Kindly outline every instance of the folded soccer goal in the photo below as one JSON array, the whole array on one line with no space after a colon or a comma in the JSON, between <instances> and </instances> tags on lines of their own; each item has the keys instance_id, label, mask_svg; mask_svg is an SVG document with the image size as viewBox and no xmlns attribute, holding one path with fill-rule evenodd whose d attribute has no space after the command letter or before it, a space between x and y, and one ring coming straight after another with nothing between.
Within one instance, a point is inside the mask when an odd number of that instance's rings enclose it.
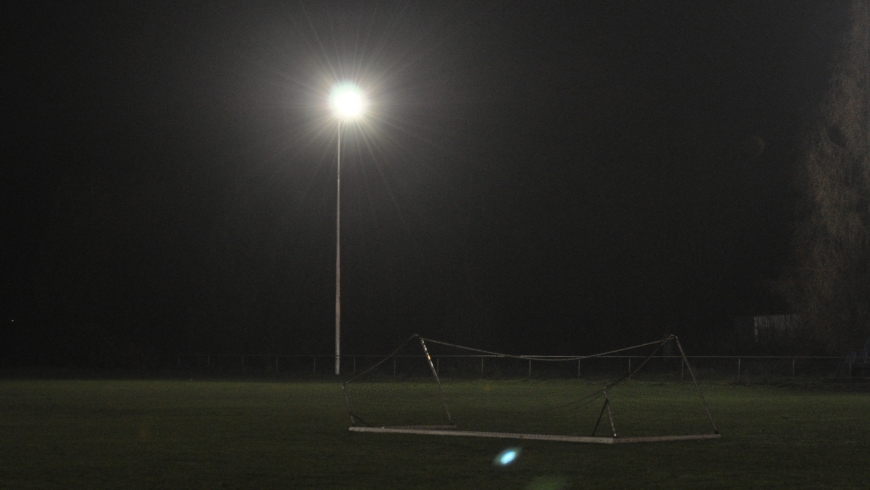
<instances>
[{"instance_id":1,"label":"folded soccer goal","mask_svg":"<svg viewBox=\"0 0 870 490\"><path fill-rule=\"evenodd\" d=\"M713 439L721 437L692 368L676 336L645 344L588 356L518 356L470 348L413 335L388 356L368 366L342 385L353 432L388 433L523 439L612 444L619 443Z\"/></svg>"}]
</instances>

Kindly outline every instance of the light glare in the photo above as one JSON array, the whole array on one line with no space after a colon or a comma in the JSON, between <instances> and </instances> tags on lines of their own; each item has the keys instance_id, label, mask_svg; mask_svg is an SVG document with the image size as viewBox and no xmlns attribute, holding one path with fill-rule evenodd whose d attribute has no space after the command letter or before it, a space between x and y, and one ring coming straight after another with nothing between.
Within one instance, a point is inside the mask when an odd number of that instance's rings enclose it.
<instances>
[{"instance_id":1,"label":"light glare","mask_svg":"<svg viewBox=\"0 0 870 490\"><path fill-rule=\"evenodd\" d=\"M358 117L362 114L365 105L363 96L359 88L352 84L348 83L342 83L333 88L330 95L330 105L334 113L341 118L346 119L352 119Z\"/></svg>"}]
</instances>

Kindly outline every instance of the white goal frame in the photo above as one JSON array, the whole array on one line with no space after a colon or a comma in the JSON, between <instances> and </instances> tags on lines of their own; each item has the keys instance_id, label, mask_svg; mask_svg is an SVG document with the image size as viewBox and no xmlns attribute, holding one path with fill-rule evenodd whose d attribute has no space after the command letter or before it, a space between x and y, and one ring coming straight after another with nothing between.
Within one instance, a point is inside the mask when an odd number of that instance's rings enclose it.
<instances>
[{"instance_id":1,"label":"white goal frame","mask_svg":"<svg viewBox=\"0 0 870 490\"><path fill-rule=\"evenodd\" d=\"M677 337L673 334L663 340L622 349L588 356L560 357L558 361L573 360L580 360L605 356L641 347L659 345L639 365L624 376L610 383L603 389L604 403L592 435L584 436L459 430L453 420L441 382L426 345L426 341L443 345L469 350L488 355L528 360L555 360L551 358L544 358L532 356L515 356L470 348L424 338L415 334L403 343L395 351L378 363L342 384L343 393L351 422L349 432L392 434L404 434L512 439L601 444L613 444L721 439L721 435L716 425L690 364ZM666 343L673 341L678 348L680 356L690 375L711 425L713 432L704 434L622 437L617 435L609 405L608 390L637 373ZM398 352L405 344L414 339L419 340L429 366L439 389L440 396L449 425L376 426L369 425L353 412L347 392L347 385L376 368ZM605 413L613 436L594 436Z\"/></svg>"}]
</instances>

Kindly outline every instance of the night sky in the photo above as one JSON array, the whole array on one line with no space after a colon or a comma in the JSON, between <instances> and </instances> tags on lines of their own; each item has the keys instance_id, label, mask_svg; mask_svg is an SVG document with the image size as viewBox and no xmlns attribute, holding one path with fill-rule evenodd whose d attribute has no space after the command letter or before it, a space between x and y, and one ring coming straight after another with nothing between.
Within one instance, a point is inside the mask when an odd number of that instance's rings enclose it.
<instances>
[{"instance_id":1,"label":"night sky","mask_svg":"<svg viewBox=\"0 0 870 490\"><path fill-rule=\"evenodd\" d=\"M335 81L355 80L371 100L367 118L347 128L342 154L342 301L343 353L383 353L412 334L519 354L587 353L678 333L694 353L731 353L735 316L788 312L771 287L789 265L798 196L793 183L804 135L816 119L848 21L847 2L753 1L388 2L23 2L3 13L4 109L0 307L5 365L122 365L171 359L177 352L283 354L332 352L334 337L336 121L327 108L328 92Z\"/></svg>"}]
</instances>

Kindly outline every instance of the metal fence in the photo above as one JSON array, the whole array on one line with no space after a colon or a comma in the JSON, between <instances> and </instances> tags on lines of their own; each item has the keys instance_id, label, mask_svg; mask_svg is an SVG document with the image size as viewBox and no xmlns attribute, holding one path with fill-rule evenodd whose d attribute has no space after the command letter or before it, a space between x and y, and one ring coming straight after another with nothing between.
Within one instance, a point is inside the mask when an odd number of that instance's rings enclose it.
<instances>
[{"instance_id":1,"label":"metal fence","mask_svg":"<svg viewBox=\"0 0 870 490\"><path fill-rule=\"evenodd\" d=\"M629 372L647 357L644 356L602 356L566 361L556 356L531 356L507 357L492 355L433 355L432 359L437 371L443 376L472 378L569 377L605 375ZM703 379L730 379L739 381L766 378L802 377L809 378L842 378L865 377L870 375L870 366L851 362L847 357L801 356L686 356L694 371ZM176 368L225 373L269 373L296 376L330 375L334 373L335 355L228 355L178 354ZM378 367L377 371L380 376L403 376L419 369L421 355L396 355ZM354 375L374 366L386 357L382 355L342 355L341 360L342 375ZM658 356L646 368L652 371L664 370L685 372L686 367L679 356Z\"/></svg>"}]
</instances>

